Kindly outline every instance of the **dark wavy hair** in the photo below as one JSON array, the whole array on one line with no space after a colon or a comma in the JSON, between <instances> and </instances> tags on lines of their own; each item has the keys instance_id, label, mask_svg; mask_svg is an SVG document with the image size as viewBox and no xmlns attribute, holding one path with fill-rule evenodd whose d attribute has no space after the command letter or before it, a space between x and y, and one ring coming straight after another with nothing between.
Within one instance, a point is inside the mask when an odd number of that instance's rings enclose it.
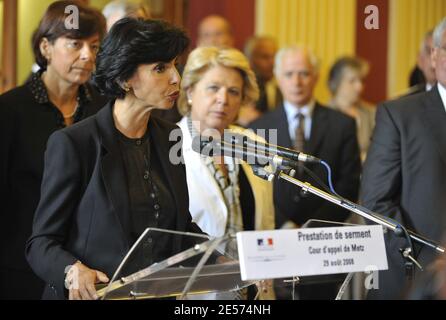
<instances>
[{"instance_id":1,"label":"dark wavy hair","mask_svg":"<svg viewBox=\"0 0 446 320\"><path fill-rule=\"evenodd\" d=\"M93 76L93 82L101 93L111 98L124 98L126 93L120 85L132 77L136 71L139 65L161 62L169 62L184 52L189 45L190 41L184 31L165 22L160 20L147 20L131 18L125 18L118 21L111 29L104 39L97 56L96 65L96 70Z\"/></svg>"},{"instance_id":2,"label":"dark wavy hair","mask_svg":"<svg viewBox=\"0 0 446 320\"><path fill-rule=\"evenodd\" d=\"M34 32L32 38L32 47L36 62L42 70L47 68L47 61L40 51L40 44L43 38L47 38L49 42L53 44L59 37L66 37L74 39L85 39L97 34L98 34L101 40L106 32L106 22L104 17L99 10L85 6L81 1L71 0L73 1L56 1L49 6L41 19L37 28ZM70 14L69 12L65 12L68 6L76 6L79 12L79 29L67 29L65 23Z\"/></svg>"}]
</instances>

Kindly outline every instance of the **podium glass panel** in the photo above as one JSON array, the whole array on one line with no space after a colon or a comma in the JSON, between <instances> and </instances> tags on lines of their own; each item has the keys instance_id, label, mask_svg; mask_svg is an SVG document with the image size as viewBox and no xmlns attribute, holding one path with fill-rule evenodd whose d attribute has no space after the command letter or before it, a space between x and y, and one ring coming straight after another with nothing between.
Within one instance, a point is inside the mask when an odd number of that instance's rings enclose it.
<instances>
[{"instance_id":1,"label":"podium glass panel","mask_svg":"<svg viewBox=\"0 0 446 320\"><path fill-rule=\"evenodd\" d=\"M235 292L254 284L254 281L241 281L239 264L237 258L237 246L235 236L226 236L219 238L210 238L206 235L151 228L147 228L135 243L117 269L109 284L97 287L99 298L107 300L150 299L168 298L177 299L194 299L194 295L200 295L212 293ZM181 243L182 250L171 249Z\"/></svg>"}]
</instances>

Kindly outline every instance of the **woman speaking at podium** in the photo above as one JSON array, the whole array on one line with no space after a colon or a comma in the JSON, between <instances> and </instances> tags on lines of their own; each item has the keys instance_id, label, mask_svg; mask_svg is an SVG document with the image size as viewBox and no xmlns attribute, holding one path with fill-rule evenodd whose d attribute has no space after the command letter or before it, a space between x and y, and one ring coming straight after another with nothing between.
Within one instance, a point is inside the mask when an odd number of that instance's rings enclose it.
<instances>
[{"instance_id":1,"label":"woman speaking at podium","mask_svg":"<svg viewBox=\"0 0 446 320\"><path fill-rule=\"evenodd\" d=\"M112 99L97 115L52 135L48 141L41 197L35 216L32 235L28 242L26 254L31 267L47 284L44 294L45 299L96 299L95 283L108 282L124 256L146 227L195 232L201 232L199 228L191 222L184 165L173 165L169 159L169 150L175 142L169 142L169 134L177 127L151 115L153 109L170 109L179 95L180 77L175 67L176 59L188 46L189 40L183 31L161 21L126 18L116 23L104 40L98 54L94 79L99 90ZM177 238L146 238L145 248L151 252L151 262L158 262L191 245ZM77 268L77 287L69 287L66 291L66 274L73 267Z\"/></svg>"}]
</instances>

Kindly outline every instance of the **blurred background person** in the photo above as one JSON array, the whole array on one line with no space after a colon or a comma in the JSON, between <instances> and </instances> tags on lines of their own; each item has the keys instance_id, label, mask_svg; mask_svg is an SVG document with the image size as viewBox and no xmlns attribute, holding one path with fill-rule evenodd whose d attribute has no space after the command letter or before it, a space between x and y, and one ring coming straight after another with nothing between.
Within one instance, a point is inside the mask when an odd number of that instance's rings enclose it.
<instances>
[{"instance_id":1,"label":"blurred background person","mask_svg":"<svg viewBox=\"0 0 446 320\"><path fill-rule=\"evenodd\" d=\"M232 32L232 28L230 24L224 17L217 15L210 15L204 18L203 18L199 25L198 32L197 47L210 46L214 46L224 48L229 48L234 46L234 38Z\"/></svg>"},{"instance_id":2,"label":"blurred background person","mask_svg":"<svg viewBox=\"0 0 446 320\"><path fill-rule=\"evenodd\" d=\"M96 54L105 31L105 20L100 12L82 5L75 1L57 1L50 5L41 20L34 37L33 47L35 58L41 70L33 75L29 82L0 96L0 148L2 152L0 159L0 178L3 206L0 227L1 264L0 269L0 299L40 299L44 285L33 273L26 262L24 254L25 243L31 232L33 217L39 201L44 162L44 154L48 137L54 132L81 120L96 113L105 102L87 83L94 68ZM79 10L79 29L67 29L64 24L68 15L64 9L69 5L76 5Z\"/></svg>"},{"instance_id":3,"label":"blurred background person","mask_svg":"<svg viewBox=\"0 0 446 320\"><path fill-rule=\"evenodd\" d=\"M375 110L373 106L362 100L361 96L364 90L364 79L368 71L368 66L363 60L353 57L342 57L335 62L329 71L328 84L332 97L329 106L350 116L356 120L358 141L361 155L361 160L364 161L368 150L375 123Z\"/></svg>"},{"instance_id":4,"label":"blurred background person","mask_svg":"<svg viewBox=\"0 0 446 320\"><path fill-rule=\"evenodd\" d=\"M129 17L147 19L151 17L150 9L148 5L142 2L138 3L126 0L116 0L110 2L103 8L102 12L106 19L107 23L107 31L109 31L115 22L125 17Z\"/></svg>"},{"instance_id":5,"label":"blurred background person","mask_svg":"<svg viewBox=\"0 0 446 320\"><path fill-rule=\"evenodd\" d=\"M170 149L178 142L168 140L173 130L181 131L177 126L152 116L151 111L157 108L167 109L172 107L179 94L180 77L175 66L176 59L188 46L189 40L183 31L162 21L125 18L115 24L105 38L98 55L94 80L101 92L112 99L94 116L70 128L56 132L49 138L42 189L42 196L36 211L32 235L28 242L26 252L28 260L33 269L47 284L44 299L96 299L95 283L108 282L126 254L145 229L150 227L163 229L194 232L202 232L191 220L186 177L184 165L172 163L169 158ZM165 259L196 244L175 236L154 234L146 238L142 245L145 253L137 254L134 263L126 275ZM77 271L79 287L70 286L69 267Z\"/></svg>"},{"instance_id":6,"label":"blurred background person","mask_svg":"<svg viewBox=\"0 0 446 320\"><path fill-rule=\"evenodd\" d=\"M426 33L420 46L420 49L417 58L417 67L420 71L422 76L421 80L411 86L407 94L414 94L422 92L429 91L437 83L435 72L432 65L431 56L431 52L433 48L433 31L431 30Z\"/></svg>"},{"instance_id":7,"label":"blurred background person","mask_svg":"<svg viewBox=\"0 0 446 320\"><path fill-rule=\"evenodd\" d=\"M183 136L183 154L186 166L187 178L190 200L189 209L194 220L204 232L215 237L246 230L274 230L274 213L272 184L254 175L250 166L244 162L238 164L234 158L220 156L212 157L203 156L192 149L192 141L196 136L209 134L211 130L222 139L225 129L243 133L247 130L232 125L236 118L242 104L255 103L258 97L258 89L254 75L245 56L237 49L221 49L214 47L200 47L191 52L184 71L179 105L184 116L179 123ZM232 255L237 254L230 251Z\"/></svg>"},{"instance_id":8,"label":"blurred background person","mask_svg":"<svg viewBox=\"0 0 446 320\"><path fill-rule=\"evenodd\" d=\"M415 87L426 83L426 80L423 73L416 63L416 65L415 65L411 71L409 77L409 88Z\"/></svg>"},{"instance_id":9,"label":"blurred background person","mask_svg":"<svg viewBox=\"0 0 446 320\"><path fill-rule=\"evenodd\" d=\"M259 87L259 99L255 105L242 106L237 122L244 126L255 120L263 114L274 109L281 101L282 97L275 78L274 75L274 60L277 49L277 44L274 38L265 36L257 36L249 39L245 46L244 52L249 61L252 68L256 75L257 82Z\"/></svg>"},{"instance_id":10,"label":"blurred background person","mask_svg":"<svg viewBox=\"0 0 446 320\"><path fill-rule=\"evenodd\" d=\"M329 106L350 116L356 120L357 136L360 152L361 162L365 160L367 152L375 124L375 107L369 104L362 99L362 95L364 91L364 79L368 72L368 66L366 62L359 58L346 56L339 59L333 64L329 72L328 81L328 86L332 96ZM351 289L354 299L362 299L365 297L364 278L363 274L358 273L353 277ZM364 219L358 215L352 214L347 222L354 224L365 224Z\"/></svg>"},{"instance_id":11,"label":"blurred background person","mask_svg":"<svg viewBox=\"0 0 446 320\"><path fill-rule=\"evenodd\" d=\"M256 109L263 113L273 110L280 102L281 95L274 76L274 59L277 52L277 44L275 38L264 36L259 36L249 39L245 46L244 52L250 63L251 67L255 73L259 88L260 94L259 99L256 104Z\"/></svg>"}]
</instances>

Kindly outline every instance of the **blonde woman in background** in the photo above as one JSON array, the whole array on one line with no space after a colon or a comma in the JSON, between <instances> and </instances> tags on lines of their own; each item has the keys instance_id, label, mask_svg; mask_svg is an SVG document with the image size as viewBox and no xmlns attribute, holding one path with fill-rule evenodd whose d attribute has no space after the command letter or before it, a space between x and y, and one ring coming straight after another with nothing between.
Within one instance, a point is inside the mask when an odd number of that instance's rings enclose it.
<instances>
[{"instance_id":1,"label":"blonde woman in background","mask_svg":"<svg viewBox=\"0 0 446 320\"><path fill-rule=\"evenodd\" d=\"M221 49L214 47L200 47L191 52L184 71L179 101L179 109L184 116L179 123L183 136L183 155L185 163L190 202L189 209L194 221L210 236L218 237L228 233L234 233L245 230L263 230L274 229L274 213L272 185L253 174L248 163L237 164L234 159L226 157L217 158L204 156L192 150L192 141L194 137L201 134L206 130L212 129L217 135L222 135L227 128L240 133L245 129L231 125L236 119L242 105L255 102L258 98L258 87L253 73L245 56L237 49ZM272 289L269 296L263 293L263 298L272 298Z\"/></svg>"}]
</instances>

